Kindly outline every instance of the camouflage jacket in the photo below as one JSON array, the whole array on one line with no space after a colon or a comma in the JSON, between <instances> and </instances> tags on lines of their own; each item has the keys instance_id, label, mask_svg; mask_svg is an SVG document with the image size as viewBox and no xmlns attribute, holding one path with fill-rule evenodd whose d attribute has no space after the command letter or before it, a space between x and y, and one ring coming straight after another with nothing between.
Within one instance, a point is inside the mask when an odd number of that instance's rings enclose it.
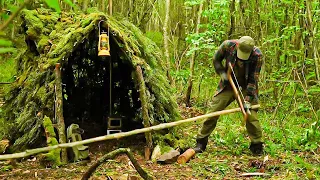
<instances>
[{"instance_id":1,"label":"camouflage jacket","mask_svg":"<svg viewBox=\"0 0 320 180\"><path fill-rule=\"evenodd\" d=\"M246 101L253 102L258 102L258 80L262 64L262 54L259 48L255 47L254 48L249 58L246 62L247 62L246 69L246 87L247 94L245 98ZM234 67L236 63L237 57L237 48L236 50L237 41L235 40L225 40L220 46L216 52L214 56L213 62L215 69L218 74L222 74L220 73L225 72L227 73L227 65L230 61L233 67ZM216 95L220 93L229 84L228 80L227 82L220 80L217 90L215 94ZM224 67L222 64L223 59L227 59Z\"/></svg>"}]
</instances>

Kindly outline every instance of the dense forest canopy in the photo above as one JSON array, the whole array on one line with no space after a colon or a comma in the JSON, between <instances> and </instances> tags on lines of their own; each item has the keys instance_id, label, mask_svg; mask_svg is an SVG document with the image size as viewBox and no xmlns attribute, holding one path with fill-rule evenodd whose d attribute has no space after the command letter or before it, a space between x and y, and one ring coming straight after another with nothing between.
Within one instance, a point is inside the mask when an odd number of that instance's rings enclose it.
<instances>
[{"instance_id":1,"label":"dense forest canopy","mask_svg":"<svg viewBox=\"0 0 320 180\"><path fill-rule=\"evenodd\" d=\"M237 39L243 36L251 36L263 54L263 64L259 79L259 102L261 106L259 110L259 117L264 133L265 150L273 164L267 171L279 178L319 178L320 131L320 70L319 45L320 39L320 2L316 0L169 0L124 0L118 1L58 0L46 1L32 0L21 1L11 0L0 0L0 114L0 139L7 139L8 130L15 125L8 123L18 120L19 115L25 113L22 119L28 116L28 110L38 107L29 105L15 111L19 106L13 105L11 115L4 103L19 97L19 90L23 89L21 85L26 75L34 77L39 76L39 80L51 82L54 77L53 69L56 62L61 61L68 51L67 43L56 49L61 56L57 57L51 52L52 58L40 58L35 61L43 65L28 64L33 58L24 53L30 47L35 47L40 54L45 54L47 45L56 44L70 32L77 32L76 23L84 23L83 28L91 26L87 23L94 21L94 12L102 16L114 18L111 26L119 27L120 19L127 23L119 29L124 32L131 31L133 37L128 36L129 48L135 49L137 40L143 48L128 53L137 57L132 64L126 67L134 70L137 64L142 65L142 70L148 74L148 66L156 70L145 76L147 88L156 87L164 96L163 102L178 102L180 112L184 118L209 112L212 105L212 97L216 90L220 77L215 71L212 61L215 53L222 42L228 39ZM220 128L209 138L219 150L206 157L199 157L200 161L192 162L193 169L204 169L205 164L219 168L211 171L195 173L195 178L201 179L213 176L220 178L236 175L238 171L252 172L258 169L233 170L234 165L219 163L210 164L209 160L218 156L241 156L247 147L246 133L235 131L241 124L241 114L222 116L218 125ZM178 116L175 105L171 113L157 105L157 99L153 99L149 111L156 112L153 107L159 108L165 123L171 114L176 120ZM197 129L190 125L182 128L189 130L183 134L188 146L193 146ZM97 31L86 31L91 39L98 34L96 27L91 27ZM39 23L30 31L22 28L24 24L30 25ZM79 49L82 53L89 52L90 43ZM27 9L39 18L26 17ZM157 86L158 75L165 86ZM39 92L35 91L34 95L47 92L39 87ZM52 72L45 74L41 70L51 68ZM23 126L19 126L19 132L28 131ZM51 112L52 104L48 104L46 111ZM40 74L28 66L41 69ZM74 42L87 43L79 39L73 38ZM56 27L52 26L53 22L64 26ZM117 45L117 52L121 51L122 46ZM58 34L52 36L52 30L56 30ZM92 81L98 82L100 77L95 77ZM127 88L135 90L133 83ZM48 88L53 88L53 84L47 83ZM244 162L237 160L240 167ZM49 11L51 16L43 15ZM77 55L70 55L74 60ZM109 67L102 62L101 66ZM138 92L132 96L140 96ZM221 147L227 147L227 152ZM5 117L9 112L10 118ZM91 19L85 23L84 19ZM237 107L237 103L230 106ZM33 112L32 116L38 117ZM65 41L71 40L65 37ZM30 46L30 42L36 43ZM25 93L30 91L25 89Z\"/></svg>"}]
</instances>

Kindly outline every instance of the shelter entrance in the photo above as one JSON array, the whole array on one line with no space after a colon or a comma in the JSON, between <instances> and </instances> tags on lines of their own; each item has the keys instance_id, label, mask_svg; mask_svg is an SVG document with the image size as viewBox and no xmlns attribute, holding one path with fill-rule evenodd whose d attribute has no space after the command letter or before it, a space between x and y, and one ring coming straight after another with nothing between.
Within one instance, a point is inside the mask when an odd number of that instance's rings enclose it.
<instances>
[{"instance_id":1,"label":"shelter entrance","mask_svg":"<svg viewBox=\"0 0 320 180\"><path fill-rule=\"evenodd\" d=\"M63 94L64 99L63 104L64 115L66 127L73 123L77 124L85 131L83 137L88 138L106 134L108 126L108 117L122 117L122 130L125 131L143 127L141 120L137 119L141 104L139 100L139 94L135 87L132 75L133 67L124 55L122 50L117 44L111 36L110 39L110 57L99 57L97 48L98 42L98 31L93 31L89 34L88 38L76 47L68 58L67 63L62 65L62 72ZM110 59L112 62L112 70L110 74ZM110 84L110 75L112 82ZM111 90L111 99L110 96L110 88Z\"/></svg>"}]
</instances>

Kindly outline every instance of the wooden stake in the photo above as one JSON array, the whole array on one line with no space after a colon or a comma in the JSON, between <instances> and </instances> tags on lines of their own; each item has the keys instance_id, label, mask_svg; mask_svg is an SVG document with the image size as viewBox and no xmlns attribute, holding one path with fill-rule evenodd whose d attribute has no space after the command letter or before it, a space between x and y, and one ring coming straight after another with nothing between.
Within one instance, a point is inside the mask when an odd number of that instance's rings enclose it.
<instances>
[{"instance_id":1,"label":"wooden stake","mask_svg":"<svg viewBox=\"0 0 320 180\"><path fill-rule=\"evenodd\" d=\"M66 143L65 125L64 121L63 112L63 103L62 88L62 84L60 67L60 63L57 63L55 67L55 73L56 77L55 86L55 94L56 98L55 105L56 116L57 120L56 119L58 129L59 143L62 144ZM65 148L61 150L61 159L62 163L67 163L68 161L67 152L67 148L66 150Z\"/></svg>"},{"instance_id":2,"label":"wooden stake","mask_svg":"<svg viewBox=\"0 0 320 180\"><path fill-rule=\"evenodd\" d=\"M103 141L113 139L119 139L121 138L143 133L160 130L169 128L180 125L186 123L194 122L202 120L206 118L223 115L241 111L240 108L233 108L235 109L230 109L211 113L191 118L177 121L173 122L160 124L155 126L152 126L147 128L137 129L132 131L113 134L109 135L101 136L80 141L69 143L61 144L53 146L39 148L28 150L27 150L23 152L12 154L0 155L0 160L5 160L10 159L21 158L40 153L49 151L54 149L61 148L68 148L80 145L88 144L90 143ZM258 104L259 105L254 105L253 104L252 109L257 109L261 106Z\"/></svg>"},{"instance_id":3,"label":"wooden stake","mask_svg":"<svg viewBox=\"0 0 320 180\"><path fill-rule=\"evenodd\" d=\"M233 90L238 103L240 108L241 108L241 111L244 117L244 122L246 122L248 118L248 114L244 108L244 107L243 103L244 99L242 100L239 93L237 88L233 81L231 74L233 70L231 69L233 68L230 62L228 64L228 68L227 75L229 82Z\"/></svg>"}]
</instances>

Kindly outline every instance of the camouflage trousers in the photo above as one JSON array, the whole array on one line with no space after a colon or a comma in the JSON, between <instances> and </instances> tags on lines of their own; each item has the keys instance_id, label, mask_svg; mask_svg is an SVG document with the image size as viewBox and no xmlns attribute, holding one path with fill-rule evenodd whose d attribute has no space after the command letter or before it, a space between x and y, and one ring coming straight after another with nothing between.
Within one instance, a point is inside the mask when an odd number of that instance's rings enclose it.
<instances>
[{"instance_id":1,"label":"camouflage trousers","mask_svg":"<svg viewBox=\"0 0 320 180\"><path fill-rule=\"evenodd\" d=\"M246 127L247 131L252 143L255 143L262 142L262 130L259 122L257 116L257 111L255 110L251 110L251 114L248 118L246 122ZM225 89L213 98L213 107L212 107L210 112L214 112L223 110L231 103L235 100L234 93L231 89ZM210 135L215 128L218 120L219 116L215 116L217 117L211 117L205 120L204 121L202 127L199 131L197 137L197 139L201 139ZM244 95L247 94L243 90Z\"/></svg>"}]
</instances>

